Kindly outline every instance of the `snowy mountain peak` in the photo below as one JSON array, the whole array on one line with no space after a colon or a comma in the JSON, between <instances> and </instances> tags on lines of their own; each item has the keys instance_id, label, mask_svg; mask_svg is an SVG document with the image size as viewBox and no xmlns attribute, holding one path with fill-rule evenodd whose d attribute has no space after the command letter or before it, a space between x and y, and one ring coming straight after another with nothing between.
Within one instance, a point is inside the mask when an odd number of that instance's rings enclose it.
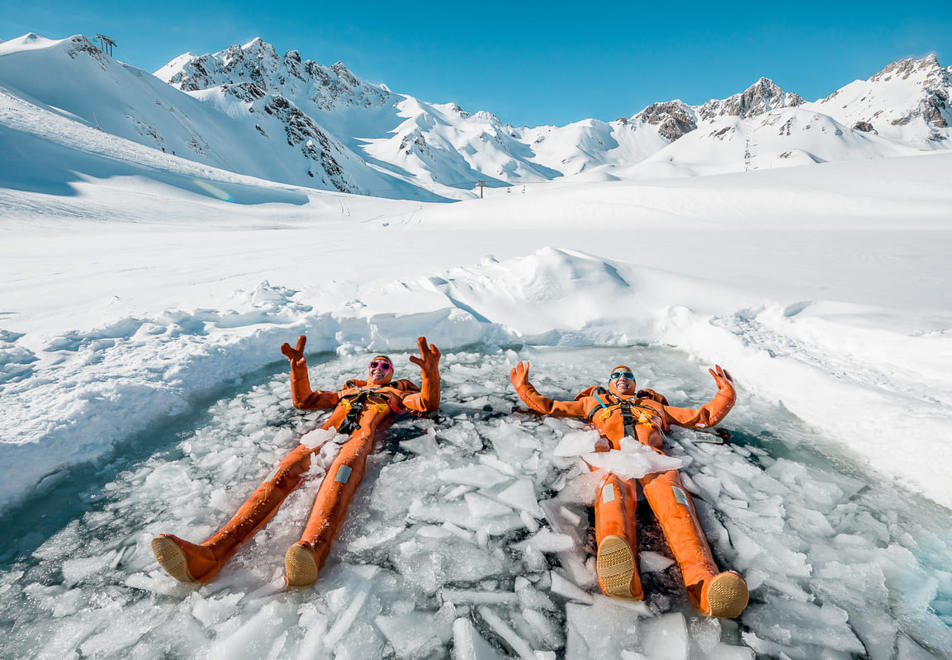
<instances>
[{"instance_id":1,"label":"snowy mountain peak","mask_svg":"<svg viewBox=\"0 0 952 660\"><path fill-rule=\"evenodd\" d=\"M911 77L917 80L927 80L932 79L939 80L944 77L948 79L949 73L948 69L942 68L935 53L922 58L905 58L887 65L883 70L869 78L869 82L886 82L894 78L905 80Z\"/></svg>"},{"instance_id":2,"label":"snowy mountain peak","mask_svg":"<svg viewBox=\"0 0 952 660\"><path fill-rule=\"evenodd\" d=\"M631 121L640 121L657 127L658 133L668 141L676 140L697 127L697 119L694 108L677 99L672 101L655 103L649 106L633 117Z\"/></svg>"},{"instance_id":3,"label":"snowy mountain peak","mask_svg":"<svg viewBox=\"0 0 952 660\"><path fill-rule=\"evenodd\" d=\"M846 125L865 132L873 132L888 138L918 145L922 148L933 148L948 141L952 124L952 107L949 100L952 95L952 67L942 67L933 54L922 58L905 58L892 63L868 79L854 81L811 106Z\"/></svg>"},{"instance_id":4,"label":"snowy mountain peak","mask_svg":"<svg viewBox=\"0 0 952 660\"><path fill-rule=\"evenodd\" d=\"M722 116L736 116L744 119L760 115L775 109L800 105L805 100L797 94L785 92L769 78L762 77L743 92L722 100L713 99L697 108L697 117L702 120L707 120Z\"/></svg>"},{"instance_id":5,"label":"snowy mountain peak","mask_svg":"<svg viewBox=\"0 0 952 660\"><path fill-rule=\"evenodd\" d=\"M283 57L279 56L271 44L258 37L243 45L233 45L223 51L194 57L180 56L158 71L155 75L182 91L193 92L220 86L227 88L234 86L246 87L250 82L263 92L280 94L288 99L309 99L326 111L340 105L376 106L391 94L389 90L361 81L340 60L329 67L310 60L303 60L297 50L289 50Z\"/></svg>"}]
</instances>

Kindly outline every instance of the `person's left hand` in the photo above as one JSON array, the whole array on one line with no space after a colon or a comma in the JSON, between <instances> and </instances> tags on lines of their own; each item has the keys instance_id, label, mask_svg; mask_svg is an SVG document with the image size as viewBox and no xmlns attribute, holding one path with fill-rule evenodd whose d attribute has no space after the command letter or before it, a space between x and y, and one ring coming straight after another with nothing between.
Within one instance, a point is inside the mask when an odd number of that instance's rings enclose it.
<instances>
[{"instance_id":1,"label":"person's left hand","mask_svg":"<svg viewBox=\"0 0 952 660\"><path fill-rule=\"evenodd\" d=\"M437 369L441 353L435 345L428 345L427 341L425 337L419 337L417 341L421 356L410 356L409 360L413 363L421 367L422 371L429 374L435 372Z\"/></svg>"},{"instance_id":2,"label":"person's left hand","mask_svg":"<svg viewBox=\"0 0 952 660\"><path fill-rule=\"evenodd\" d=\"M714 379L718 387L719 391L727 391L734 392L733 379L729 372L718 365L715 365L714 369L709 369L709 372Z\"/></svg>"}]
</instances>

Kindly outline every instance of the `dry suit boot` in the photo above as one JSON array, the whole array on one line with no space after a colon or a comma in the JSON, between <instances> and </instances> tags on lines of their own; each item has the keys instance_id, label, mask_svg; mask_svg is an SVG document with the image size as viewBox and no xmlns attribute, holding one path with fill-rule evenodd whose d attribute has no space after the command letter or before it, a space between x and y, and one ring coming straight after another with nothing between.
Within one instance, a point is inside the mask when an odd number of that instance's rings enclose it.
<instances>
[{"instance_id":1,"label":"dry suit boot","mask_svg":"<svg viewBox=\"0 0 952 660\"><path fill-rule=\"evenodd\" d=\"M301 445L286 456L268 478L262 483L228 523L220 530L201 544L194 544L169 534L157 535L152 541L152 549L158 562L171 576L183 582L206 582L212 579L243 542L249 538L269 520L284 500L299 484L304 473L309 469L311 449Z\"/></svg>"},{"instance_id":2,"label":"dry suit boot","mask_svg":"<svg viewBox=\"0 0 952 660\"><path fill-rule=\"evenodd\" d=\"M677 471L649 474L641 480L644 494L661 528L666 541L680 567L690 600L699 611L709 616L725 618L737 617L746 606L749 598L746 583L738 573L732 571L720 572L713 559L708 543L699 523L695 506L690 495L684 488Z\"/></svg>"},{"instance_id":3,"label":"dry suit boot","mask_svg":"<svg viewBox=\"0 0 952 660\"><path fill-rule=\"evenodd\" d=\"M371 427L358 429L344 445L329 469L318 491L301 539L289 548L285 556L286 584L291 587L309 587L313 585L329 553L333 541L346 517L349 506L364 475L367 458L372 449L374 433Z\"/></svg>"},{"instance_id":4,"label":"dry suit boot","mask_svg":"<svg viewBox=\"0 0 952 660\"><path fill-rule=\"evenodd\" d=\"M611 597L642 600L643 596L641 581L637 571L636 554L635 513L637 502L634 484L611 475L602 482L595 503L595 525L597 549L596 567L599 585L604 593Z\"/></svg>"},{"instance_id":5,"label":"dry suit boot","mask_svg":"<svg viewBox=\"0 0 952 660\"><path fill-rule=\"evenodd\" d=\"M701 604L698 609L709 616L721 618L734 618L740 615L747 605L749 600L748 588L745 579L738 573L734 571L725 571L703 582L700 592L699 600Z\"/></svg>"}]
</instances>

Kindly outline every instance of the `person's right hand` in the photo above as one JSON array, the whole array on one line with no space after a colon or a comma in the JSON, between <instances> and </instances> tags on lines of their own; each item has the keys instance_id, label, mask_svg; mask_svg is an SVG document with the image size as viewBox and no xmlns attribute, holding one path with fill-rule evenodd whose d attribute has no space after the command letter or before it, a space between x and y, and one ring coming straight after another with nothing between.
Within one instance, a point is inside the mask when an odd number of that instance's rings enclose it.
<instances>
[{"instance_id":1,"label":"person's right hand","mask_svg":"<svg viewBox=\"0 0 952 660\"><path fill-rule=\"evenodd\" d=\"M302 334L298 339L295 347L293 348L287 343L282 344L280 349L283 354L287 356L293 366L299 365L306 362L303 351L306 343L306 336Z\"/></svg>"},{"instance_id":2,"label":"person's right hand","mask_svg":"<svg viewBox=\"0 0 952 660\"><path fill-rule=\"evenodd\" d=\"M519 392L527 386L529 385L528 375L529 369L529 362L524 363L520 361L511 371L510 376L510 380L517 392Z\"/></svg>"}]
</instances>

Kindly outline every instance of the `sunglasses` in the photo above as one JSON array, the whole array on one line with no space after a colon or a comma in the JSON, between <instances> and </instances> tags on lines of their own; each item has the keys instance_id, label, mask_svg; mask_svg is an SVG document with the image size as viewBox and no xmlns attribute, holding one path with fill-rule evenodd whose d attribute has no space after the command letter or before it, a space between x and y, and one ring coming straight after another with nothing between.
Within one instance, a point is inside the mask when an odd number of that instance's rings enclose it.
<instances>
[{"instance_id":1,"label":"sunglasses","mask_svg":"<svg viewBox=\"0 0 952 660\"><path fill-rule=\"evenodd\" d=\"M625 378L630 380L634 380L634 375L630 372L615 372L610 375L610 380L615 380L621 378Z\"/></svg>"},{"instance_id":2,"label":"sunglasses","mask_svg":"<svg viewBox=\"0 0 952 660\"><path fill-rule=\"evenodd\" d=\"M380 367L384 368L388 370L392 369L392 363L385 361L380 361L374 360L369 363L369 368L374 369Z\"/></svg>"}]
</instances>

